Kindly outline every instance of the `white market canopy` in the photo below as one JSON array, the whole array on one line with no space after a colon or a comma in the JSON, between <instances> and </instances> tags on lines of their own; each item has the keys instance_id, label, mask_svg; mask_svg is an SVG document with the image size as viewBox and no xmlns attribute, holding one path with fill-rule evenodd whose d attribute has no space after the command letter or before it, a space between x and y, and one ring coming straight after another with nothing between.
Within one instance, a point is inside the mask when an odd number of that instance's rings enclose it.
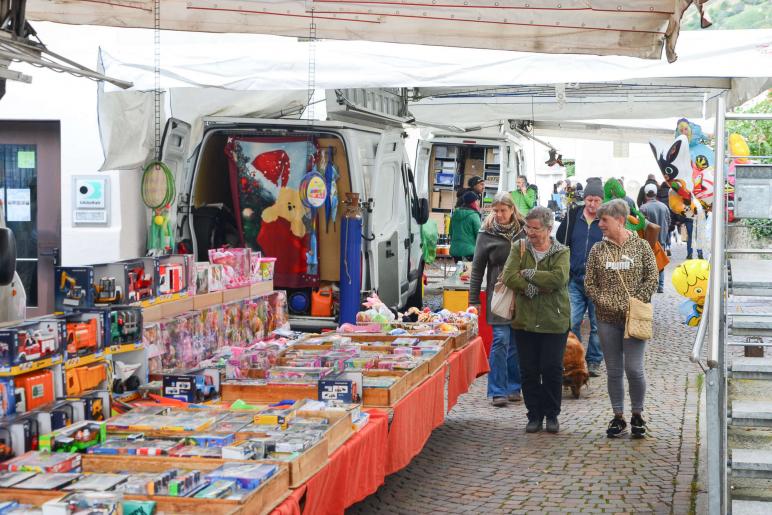
<instances>
[{"instance_id":1,"label":"white market canopy","mask_svg":"<svg viewBox=\"0 0 772 515\"><path fill-rule=\"evenodd\" d=\"M692 0L449 0L436 1L400 0L218 0L159 0L160 10L155 12L156 0L28 0L26 11L28 19L80 25L100 25L135 28L152 28L159 24L161 29L221 33L249 33L308 38L369 41L566 54L622 55L658 60L666 47L669 61L677 59L674 51L683 12L692 4ZM703 4L708 0L696 0L695 4Z\"/></svg>"}]
</instances>

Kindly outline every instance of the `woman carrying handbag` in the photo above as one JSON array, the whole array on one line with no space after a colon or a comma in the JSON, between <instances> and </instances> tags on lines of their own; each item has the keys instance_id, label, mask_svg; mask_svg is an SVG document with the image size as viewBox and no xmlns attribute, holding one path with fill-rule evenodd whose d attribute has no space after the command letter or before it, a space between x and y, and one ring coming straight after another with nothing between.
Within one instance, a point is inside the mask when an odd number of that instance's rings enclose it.
<instances>
[{"instance_id":1,"label":"woman carrying handbag","mask_svg":"<svg viewBox=\"0 0 772 515\"><path fill-rule=\"evenodd\" d=\"M609 395L614 416L607 426L607 436L611 438L620 437L627 433L627 423L624 418L624 375L628 379L632 415L630 422L633 438L645 437L647 426L642 416L646 389L644 366L644 353L647 339L652 335L653 311L650 301L658 286L658 270L654 255L649 244L624 226L630 210L624 200L612 200L598 209L599 226L605 238L593 247L588 257L585 287L588 294L595 304L601 346L606 364Z\"/></svg>"},{"instance_id":2,"label":"woman carrying handbag","mask_svg":"<svg viewBox=\"0 0 772 515\"><path fill-rule=\"evenodd\" d=\"M491 309L495 286L513 245L518 245L520 239L524 237L523 220L518 212L510 195L503 191L494 197L491 212L482 223L477 239L470 279L469 301L470 305L479 305L482 280L486 277L486 321L493 329L493 340L490 352L487 394L496 408L506 406L508 402L517 402L521 400L521 387L517 349L511 323L511 316L507 317L497 316Z\"/></svg>"}]
</instances>

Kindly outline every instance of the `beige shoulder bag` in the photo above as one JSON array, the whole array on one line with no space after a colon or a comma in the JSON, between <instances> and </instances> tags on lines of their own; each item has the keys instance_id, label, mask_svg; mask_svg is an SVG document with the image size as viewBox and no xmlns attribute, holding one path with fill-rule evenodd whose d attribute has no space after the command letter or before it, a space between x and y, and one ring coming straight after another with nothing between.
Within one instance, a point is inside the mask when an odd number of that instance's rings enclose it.
<instances>
[{"instance_id":1,"label":"beige shoulder bag","mask_svg":"<svg viewBox=\"0 0 772 515\"><path fill-rule=\"evenodd\" d=\"M494 287L494 291L491 300L491 312L495 315L505 319L512 320L514 316L515 306L515 292L505 285L502 280L502 274L497 279ZM520 259L522 260L525 248L524 242L521 238L520 242Z\"/></svg>"},{"instance_id":2,"label":"beige shoulder bag","mask_svg":"<svg viewBox=\"0 0 772 515\"><path fill-rule=\"evenodd\" d=\"M628 304L625 327L624 338L633 338L641 340L650 340L653 336L653 305L650 303L646 303L630 295L629 291L627 287L620 271L616 269L618 275L621 283L628 297ZM606 248L609 258L613 261L610 251Z\"/></svg>"}]
</instances>

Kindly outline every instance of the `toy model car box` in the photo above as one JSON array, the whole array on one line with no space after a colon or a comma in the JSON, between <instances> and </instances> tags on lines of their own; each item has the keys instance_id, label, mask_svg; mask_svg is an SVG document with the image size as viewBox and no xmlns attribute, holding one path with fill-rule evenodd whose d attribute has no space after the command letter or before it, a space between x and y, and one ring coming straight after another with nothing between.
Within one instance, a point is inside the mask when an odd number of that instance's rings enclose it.
<instances>
[{"instance_id":1,"label":"toy model car box","mask_svg":"<svg viewBox=\"0 0 772 515\"><path fill-rule=\"evenodd\" d=\"M25 363L53 357L61 354L62 343L66 335L66 321L53 318L32 320L0 329L0 367L8 368Z\"/></svg>"},{"instance_id":2,"label":"toy model car box","mask_svg":"<svg viewBox=\"0 0 772 515\"><path fill-rule=\"evenodd\" d=\"M57 452L81 452L89 447L103 443L106 439L106 424L103 422L91 421L82 421L47 434L41 435L39 439L39 448L42 451Z\"/></svg>"},{"instance_id":3,"label":"toy model car box","mask_svg":"<svg viewBox=\"0 0 772 515\"><path fill-rule=\"evenodd\" d=\"M142 332L143 324L142 309L134 306L112 306L109 311L109 346L122 345L132 343L138 343L142 341Z\"/></svg>"},{"instance_id":4,"label":"toy model car box","mask_svg":"<svg viewBox=\"0 0 772 515\"><path fill-rule=\"evenodd\" d=\"M184 375L167 375L163 376L163 396L187 402L200 402L211 399L217 395L219 391L219 370L212 370L210 374L208 370Z\"/></svg>"},{"instance_id":5,"label":"toy model car box","mask_svg":"<svg viewBox=\"0 0 772 515\"><path fill-rule=\"evenodd\" d=\"M95 305L136 303L150 300L156 297L157 275L155 258L142 258L134 260L100 265L94 265Z\"/></svg>"},{"instance_id":6,"label":"toy model car box","mask_svg":"<svg viewBox=\"0 0 772 515\"><path fill-rule=\"evenodd\" d=\"M169 255L156 257L158 274L157 292L158 296L164 296L177 294L179 295L188 294L192 289L189 280L191 276L191 270L195 265L191 255L183 254Z\"/></svg>"},{"instance_id":7,"label":"toy model car box","mask_svg":"<svg viewBox=\"0 0 772 515\"><path fill-rule=\"evenodd\" d=\"M83 308L66 314L66 357L70 359L75 357L88 355L101 351L107 341L109 322L108 311L97 308Z\"/></svg>"},{"instance_id":8,"label":"toy model car box","mask_svg":"<svg viewBox=\"0 0 772 515\"><path fill-rule=\"evenodd\" d=\"M55 267L55 311L60 312L82 307L89 307L94 305L94 268L90 266L83 267Z\"/></svg>"}]
</instances>

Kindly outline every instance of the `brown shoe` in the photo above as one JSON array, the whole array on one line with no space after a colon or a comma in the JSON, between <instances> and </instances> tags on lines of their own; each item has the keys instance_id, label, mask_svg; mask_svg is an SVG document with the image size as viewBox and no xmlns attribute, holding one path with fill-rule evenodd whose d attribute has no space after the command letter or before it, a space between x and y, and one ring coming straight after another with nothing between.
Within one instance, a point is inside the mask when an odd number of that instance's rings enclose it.
<instances>
[{"instance_id":1,"label":"brown shoe","mask_svg":"<svg viewBox=\"0 0 772 515\"><path fill-rule=\"evenodd\" d=\"M507 398L509 402L520 402L522 401L522 397L520 392L516 392L518 393L509 394Z\"/></svg>"},{"instance_id":2,"label":"brown shoe","mask_svg":"<svg viewBox=\"0 0 772 515\"><path fill-rule=\"evenodd\" d=\"M492 405L495 407L505 407L507 404L507 398L505 397L494 397L492 401Z\"/></svg>"}]
</instances>

